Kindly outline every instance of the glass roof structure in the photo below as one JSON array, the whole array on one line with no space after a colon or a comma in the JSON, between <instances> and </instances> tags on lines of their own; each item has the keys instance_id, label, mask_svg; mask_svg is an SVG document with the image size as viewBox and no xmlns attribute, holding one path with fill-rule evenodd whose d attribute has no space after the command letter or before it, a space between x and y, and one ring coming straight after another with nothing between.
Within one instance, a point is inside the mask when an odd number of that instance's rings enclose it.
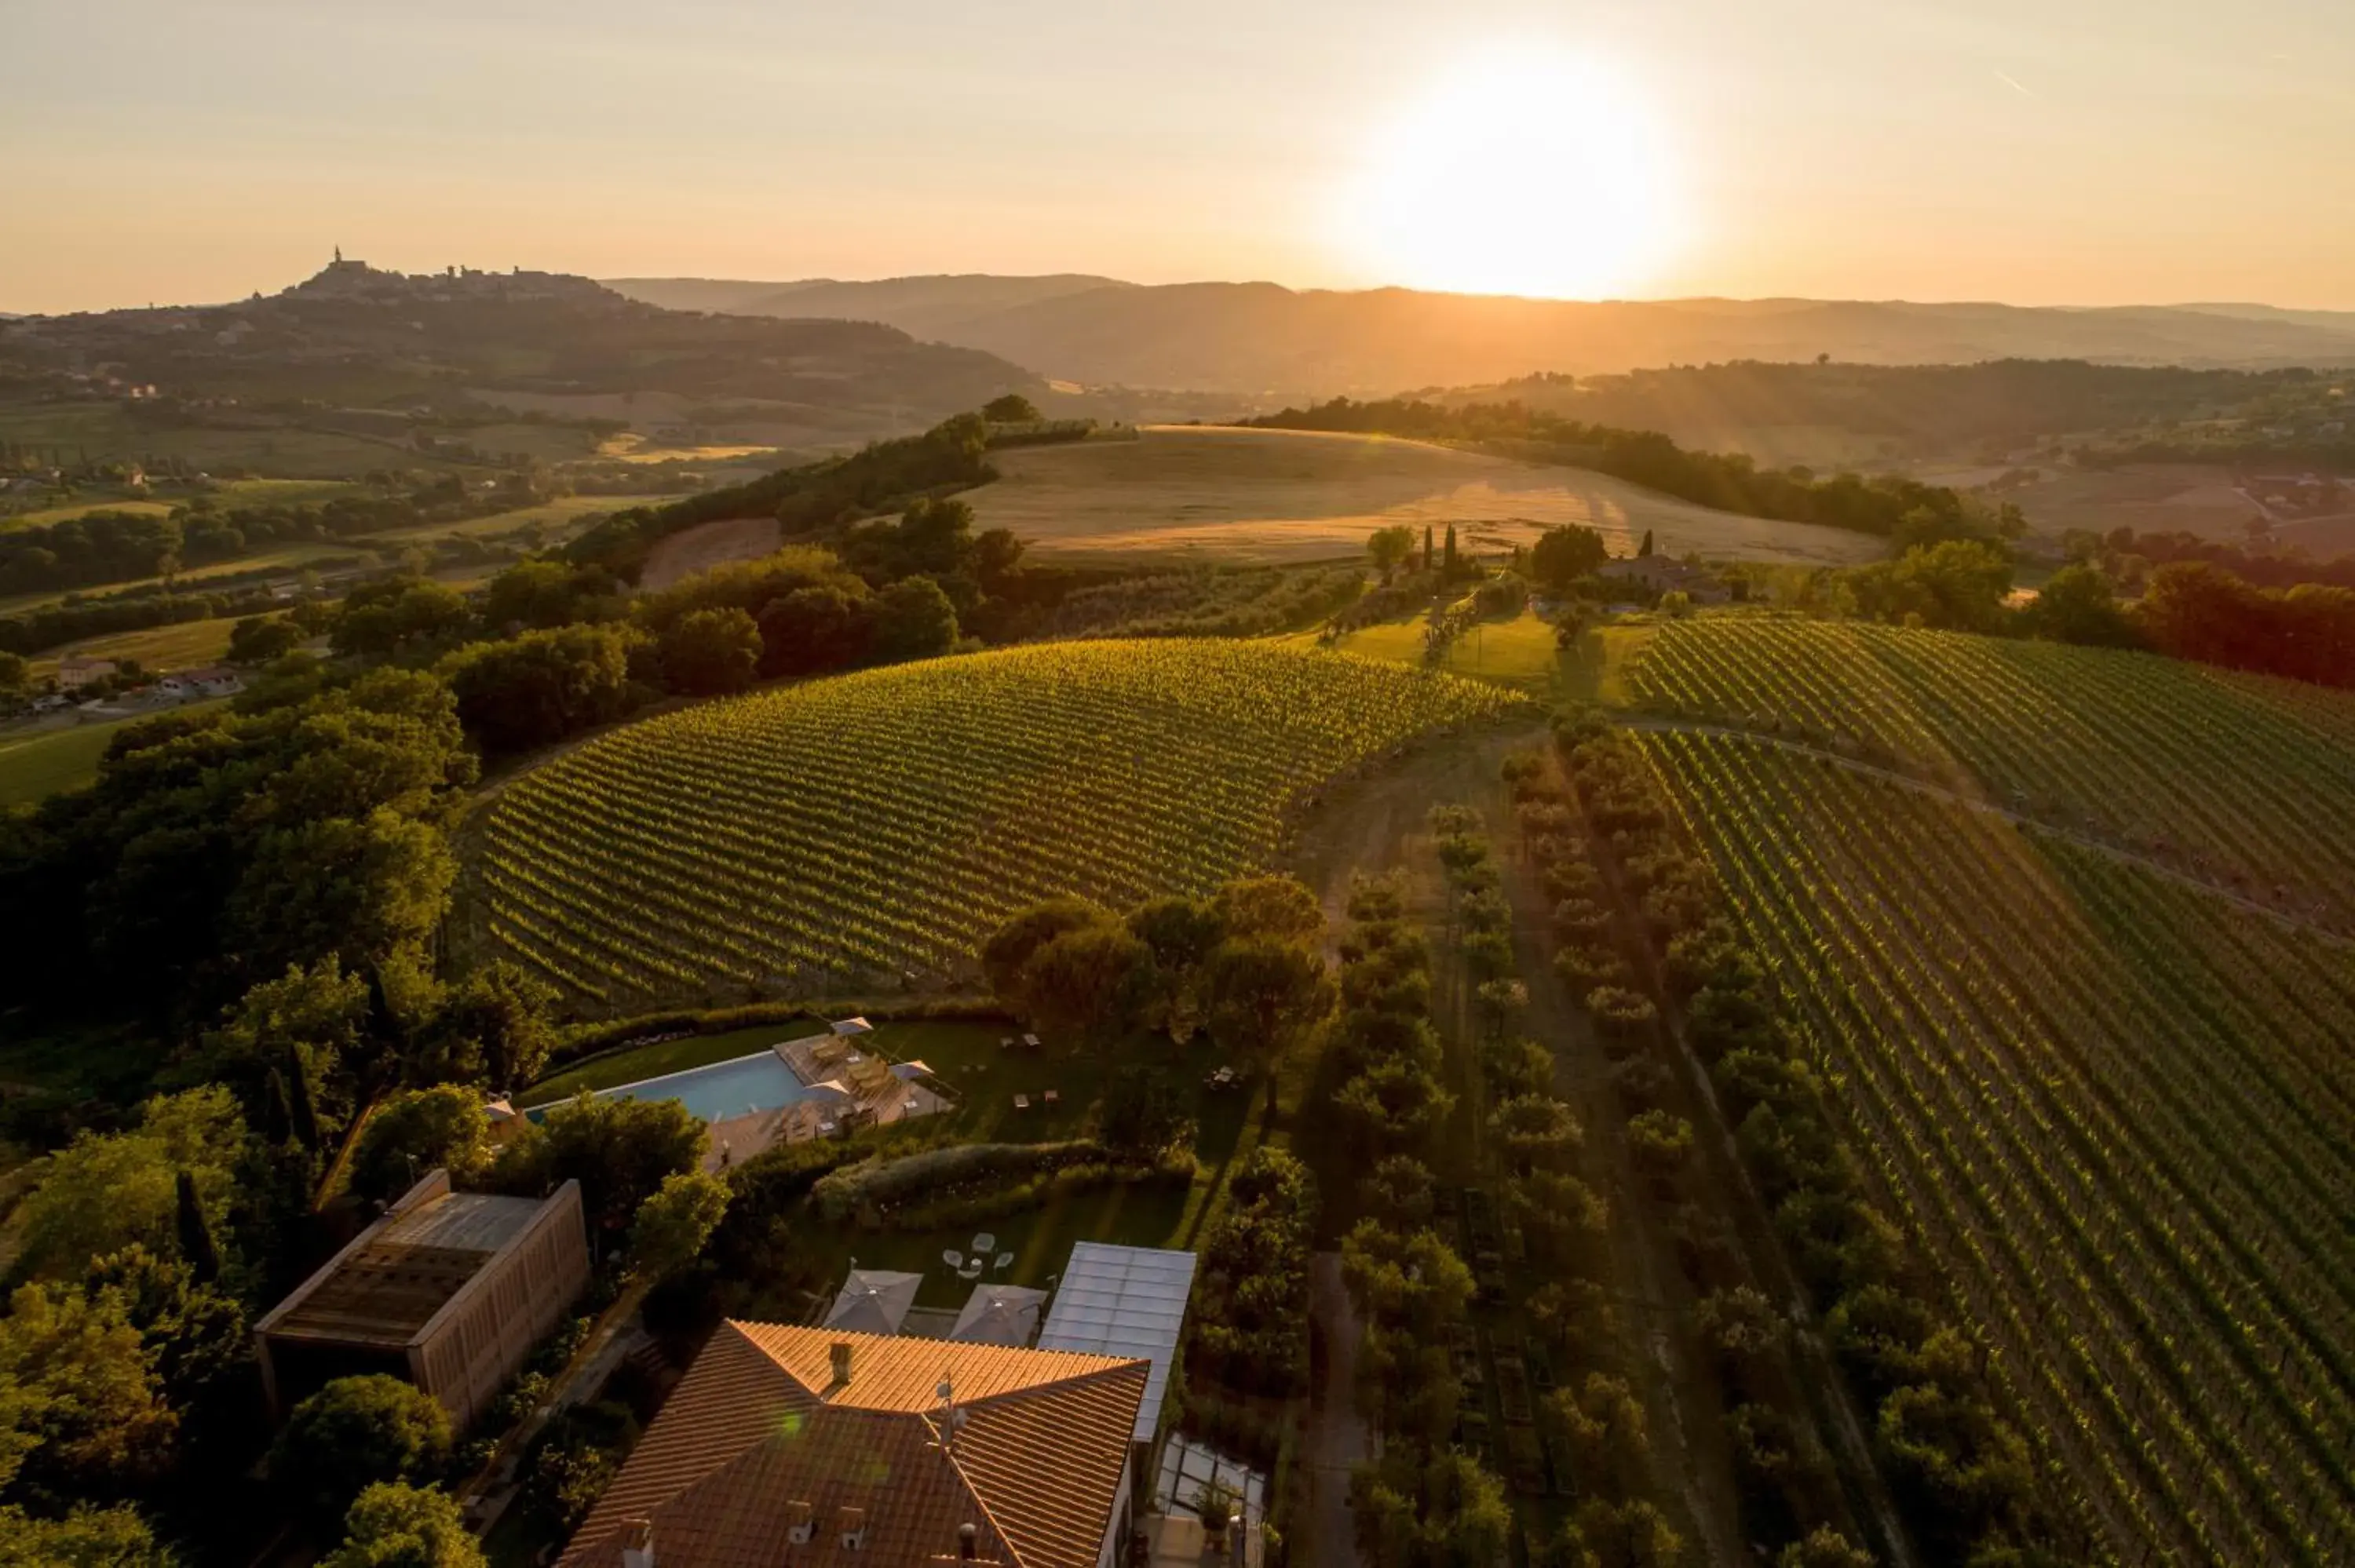
<instances>
[{"instance_id":1,"label":"glass roof structure","mask_svg":"<svg viewBox=\"0 0 2355 1568\"><path fill-rule=\"evenodd\" d=\"M1197 1262L1194 1253L1080 1242L1074 1245L1036 1346L1041 1349L1150 1360L1151 1369L1146 1396L1138 1413L1134 1440L1148 1443L1156 1431L1182 1328Z\"/></svg>"}]
</instances>

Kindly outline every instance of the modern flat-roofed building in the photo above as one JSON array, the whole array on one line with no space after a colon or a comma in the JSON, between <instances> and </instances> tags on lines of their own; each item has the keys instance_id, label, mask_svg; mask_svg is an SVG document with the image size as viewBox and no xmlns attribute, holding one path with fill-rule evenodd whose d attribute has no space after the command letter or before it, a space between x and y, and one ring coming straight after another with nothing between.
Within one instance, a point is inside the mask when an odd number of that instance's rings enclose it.
<instances>
[{"instance_id":1,"label":"modern flat-roofed building","mask_svg":"<svg viewBox=\"0 0 2355 1568\"><path fill-rule=\"evenodd\" d=\"M578 1182L568 1181L545 1200L453 1192L445 1171L428 1175L254 1326L261 1371L273 1412L281 1414L336 1377L377 1372L401 1377L439 1399L462 1426L481 1411L577 1298L591 1273Z\"/></svg>"},{"instance_id":2,"label":"modern flat-roofed building","mask_svg":"<svg viewBox=\"0 0 2355 1568\"><path fill-rule=\"evenodd\" d=\"M558 1568L909 1568L995 1563L1001 1568L1114 1568L1124 1563L1135 1495L1131 1437L1151 1369L1141 1360L758 1323L724 1321L574 1537Z\"/></svg>"}]
</instances>

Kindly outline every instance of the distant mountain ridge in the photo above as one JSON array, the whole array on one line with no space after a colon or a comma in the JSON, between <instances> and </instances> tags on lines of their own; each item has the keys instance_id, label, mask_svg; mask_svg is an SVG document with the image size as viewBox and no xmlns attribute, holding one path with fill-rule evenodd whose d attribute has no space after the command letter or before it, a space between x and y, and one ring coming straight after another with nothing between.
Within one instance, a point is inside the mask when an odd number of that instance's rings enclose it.
<instances>
[{"instance_id":1,"label":"distant mountain ridge","mask_svg":"<svg viewBox=\"0 0 2355 1568\"><path fill-rule=\"evenodd\" d=\"M989 352L1046 376L1085 384L1231 393L1252 397L1387 395L1407 389L1497 382L1548 371L1589 375L1681 364L1817 358L1881 365L1962 364L2009 358L2081 359L2102 364L2249 369L2355 366L2355 314L2232 303L2083 308L1792 299L1568 302L1380 289L1366 291L1296 291L1266 282L1137 285L1080 275L1021 278L979 274L882 280L871 282L614 280L610 288L652 303L733 313L882 322L922 338Z\"/></svg>"}]
</instances>

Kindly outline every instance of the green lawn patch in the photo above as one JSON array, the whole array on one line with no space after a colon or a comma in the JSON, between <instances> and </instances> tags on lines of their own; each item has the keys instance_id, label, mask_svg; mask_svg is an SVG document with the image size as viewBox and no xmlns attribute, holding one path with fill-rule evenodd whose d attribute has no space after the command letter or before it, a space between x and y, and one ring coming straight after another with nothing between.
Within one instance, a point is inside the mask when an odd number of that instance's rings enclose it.
<instances>
[{"instance_id":1,"label":"green lawn patch","mask_svg":"<svg viewBox=\"0 0 2355 1568\"><path fill-rule=\"evenodd\" d=\"M1571 658L1556 645L1554 627L1526 609L1513 619L1478 622L1451 644L1442 667L1453 674L1513 687L1542 698L1555 694L1571 677ZM1380 622L1349 630L1327 645L1317 632L1298 633L1282 640L1289 645L1304 647L1328 646L1340 652L1392 663L1423 666L1428 615L1420 613L1404 620Z\"/></svg>"},{"instance_id":2,"label":"green lawn patch","mask_svg":"<svg viewBox=\"0 0 2355 1568\"><path fill-rule=\"evenodd\" d=\"M1089 1189L1041 1208L948 1230L920 1232L872 1231L812 1224L805 1241L822 1277L837 1287L850 1266L901 1270L923 1275L916 1300L923 1307L958 1308L981 1280L964 1280L943 1259L945 1250L969 1254L977 1231L993 1235L992 1256L1010 1252L1015 1257L1006 1270L986 1269L982 1279L1042 1288L1065 1267L1073 1242L1086 1240L1140 1246L1185 1248L1189 1239L1188 1215L1200 1178L1192 1186L1167 1181Z\"/></svg>"},{"instance_id":3,"label":"green lawn patch","mask_svg":"<svg viewBox=\"0 0 2355 1568\"><path fill-rule=\"evenodd\" d=\"M0 531L42 526L80 518L101 512L115 512L155 516L167 515L173 508L171 503L149 499L126 497L77 502L14 514L0 520Z\"/></svg>"},{"instance_id":4,"label":"green lawn patch","mask_svg":"<svg viewBox=\"0 0 2355 1568\"><path fill-rule=\"evenodd\" d=\"M52 794L87 785L94 779L99 761L119 724L102 724L46 732L20 739L0 742L0 807L37 801Z\"/></svg>"},{"instance_id":5,"label":"green lawn patch","mask_svg":"<svg viewBox=\"0 0 2355 1568\"><path fill-rule=\"evenodd\" d=\"M697 1034L616 1050L575 1064L538 1082L517 1098L518 1107L535 1107L569 1098L584 1089L602 1090L751 1055L781 1043L824 1031L823 1022L815 1018L754 1026L716 1034Z\"/></svg>"}]
</instances>

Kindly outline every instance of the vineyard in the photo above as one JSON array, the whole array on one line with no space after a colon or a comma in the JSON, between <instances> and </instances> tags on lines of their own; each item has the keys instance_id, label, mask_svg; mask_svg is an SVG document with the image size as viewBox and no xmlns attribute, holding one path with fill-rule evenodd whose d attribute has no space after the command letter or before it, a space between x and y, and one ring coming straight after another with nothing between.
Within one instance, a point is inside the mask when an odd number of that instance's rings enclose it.
<instances>
[{"instance_id":1,"label":"vineyard","mask_svg":"<svg viewBox=\"0 0 2355 1568\"><path fill-rule=\"evenodd\" d=\"M2302 917L2355 931L2355 694L2235 674L2148 655L1861 624L1731 618L1676 623L1661 630L1627 676L1636 704L1651 712L1765 732L1934 779L2041 821L2108 842Z\"/></svg>"},{"instance_id":2,"label":"vineyard","mask_svg":"<svg viewBox=\"0 0 2355 1568\"><path fill-rule=\"evenodd\" d=\"M485 824L475 871L493 942L571 991L596 998L707 990L719 981L817 984L879 974L940 975L966 967L977 940L1014 908L1055 893L1078 892L1122 907L1164 891L1204 892L1273 853L1287 813L1330 777L1395 750L1425 730L1504 713L1518 700L1490 686L1354 659L1232 642L1188 641L1053 644L868 671L666 715L628 727L535 770L505 791Z\"/></svg>"},{"instance_id":3,"label":"vineyard","mask_svg":"<svg viewBox=\"0 0 2355 1568\"><path fill-rule=\"evenodd\" d=\"M1889 1206L1922 1235L1965 1315L1998 1351L1990 1364L2123 1562L2347 1563L2355 1531L2355 1084L2345 1045L2355 1031L2355 948L2263 916L2105 853L1826 758L1723 735L1654 731L1641 743L1763 955ZM2192 719L2167 722L2162 677L2099 658L2065 669L2039 651L1957 645L1951 675L1926 694L1931 668L1904 640L1831 628L1850 647L1811 680L1806 660L1732 659L1731 644L1679 630L1661 638L1646 682L1748 712L1782 705L1841 730L1954 755L2098 802L2091 734L2136 734L2111 758L2113 810L2201 810L2212 828L2264 798L2319 810L2334 763L2270 694L2189 672L2173 676L2175 699L2223 721L2181 784L2140 808L2126 803ZM2073 703L2070 726L2051 722L2062 677L2108 683L2117 695ZM2225 736L2305 768L2270 781ZM2030 705L2023 717L1988 723L2004 690ZM2274 821L2280 853L2298 842Z\"/></svg>"}]
</instances>

